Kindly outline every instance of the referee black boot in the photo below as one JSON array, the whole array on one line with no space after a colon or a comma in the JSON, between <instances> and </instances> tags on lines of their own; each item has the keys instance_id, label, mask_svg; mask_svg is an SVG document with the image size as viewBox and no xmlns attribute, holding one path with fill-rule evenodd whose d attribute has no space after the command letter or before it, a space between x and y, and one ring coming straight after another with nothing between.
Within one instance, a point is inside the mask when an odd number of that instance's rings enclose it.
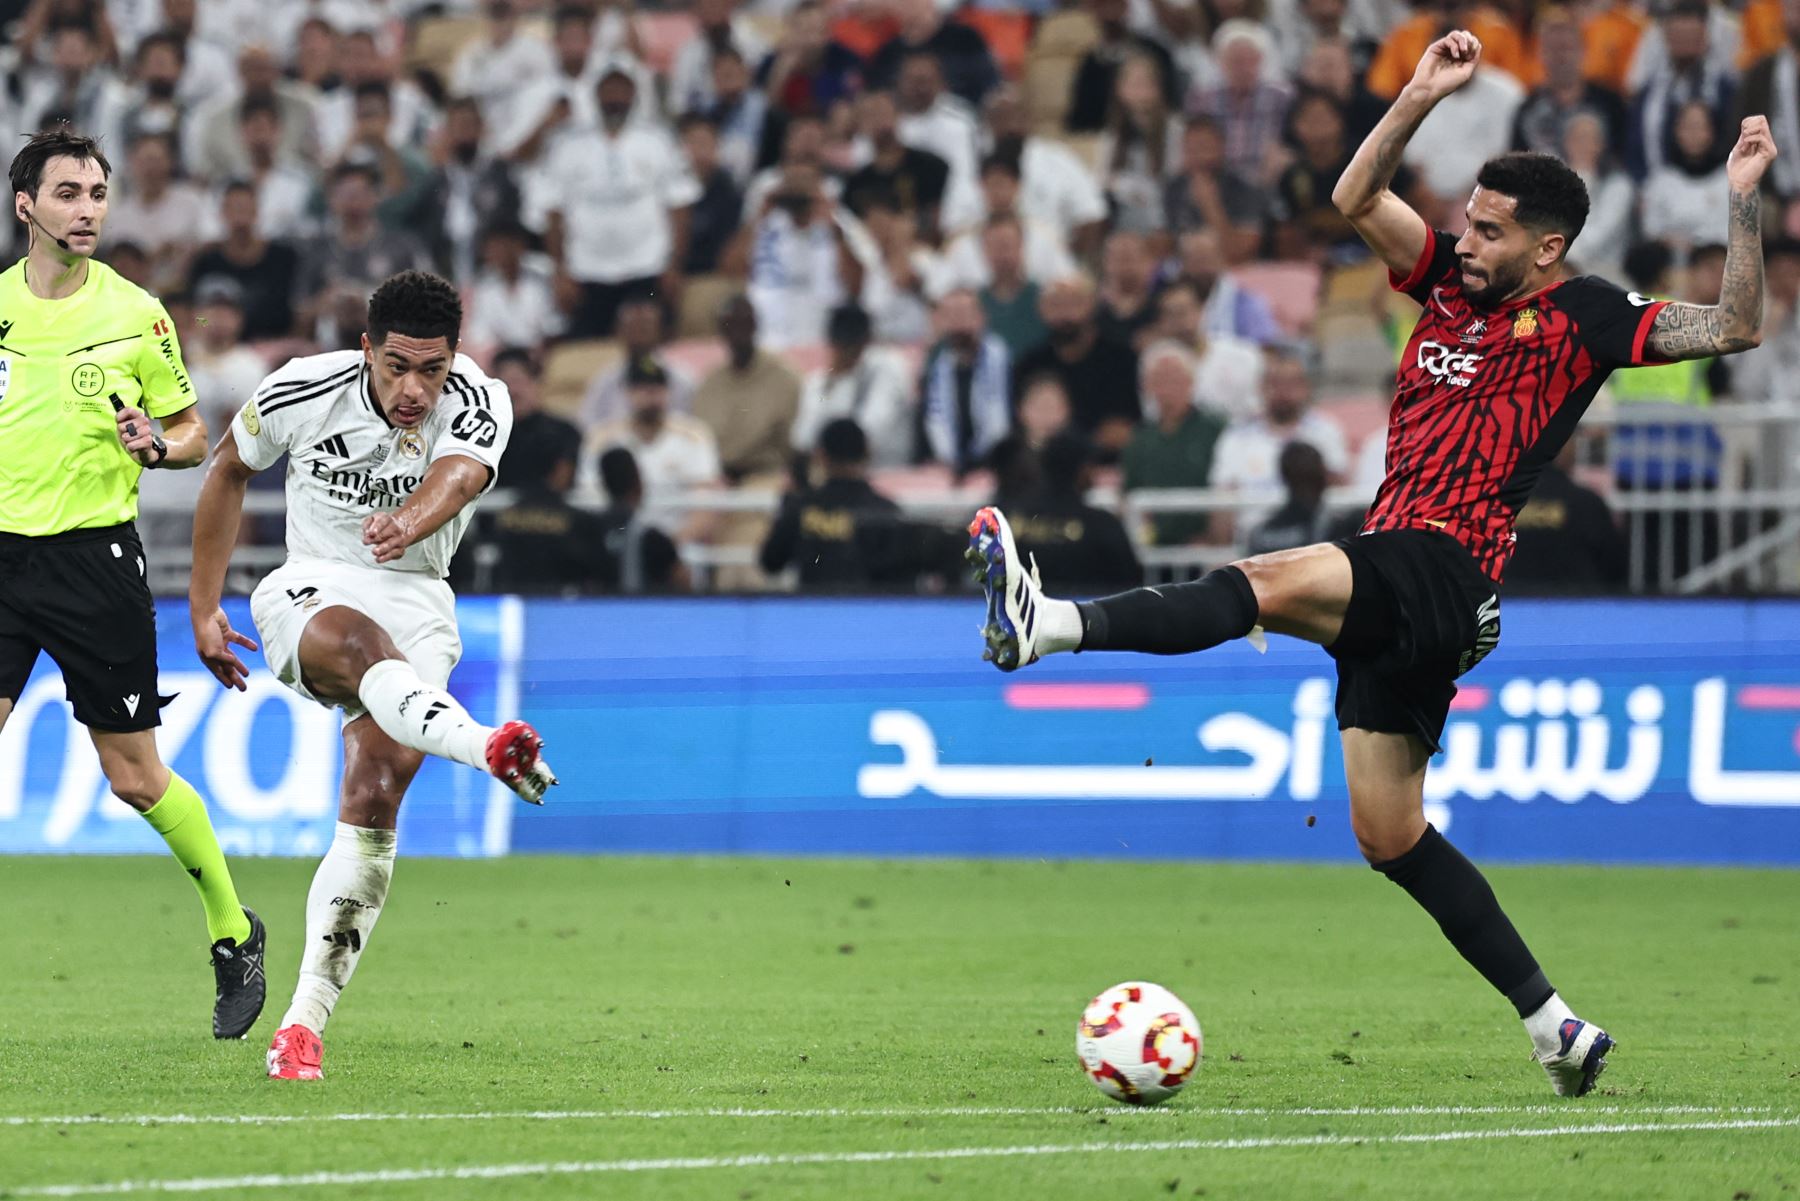
<instances>
[{"instance_id":1,"label":"referee black boot","mask_svg":"<svg viewBox=\"0 0 1800 1201\"><path fill-rule=\"evenodd\" d=\"M246 907L244 912L251 925L251 934L241 947L229 937L214 943L210 951L216 986L213 1032L216 1039L241 1039L257 1020L265 1004L266 986L264 955L266 944L266 928L255 912Z\"/></svg>"}]
</instances>

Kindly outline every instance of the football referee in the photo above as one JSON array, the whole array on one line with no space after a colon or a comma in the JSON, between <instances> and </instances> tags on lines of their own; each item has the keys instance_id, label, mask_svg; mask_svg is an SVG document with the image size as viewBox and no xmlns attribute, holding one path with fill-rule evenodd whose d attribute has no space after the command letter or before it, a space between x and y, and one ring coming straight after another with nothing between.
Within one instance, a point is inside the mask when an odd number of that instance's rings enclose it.
<instances>
[{"instance_id":1,"label":"football referee","mask_svg":"<svg viewBox=\"0 0 1800 1201\"><path fill-rule=\"evenodd\" d=\"M140 471L195 467L206 455L206 433L168 314L160 302L94 258L107 211L109 165L96 142L65 129L32 137L9 168L17 219L29 229L27 256L0 275L0 728L10 715L41 650L61 669L75 718L87 727L113 794L144 815L191 877L204 907L215 973L214 1035L219 1038L243 1037L261 1011L265 992L263 923L240 903L201 796L161 761L153 731L160 723L154 610L134 520Z\"/></svg>"}]
</instances>

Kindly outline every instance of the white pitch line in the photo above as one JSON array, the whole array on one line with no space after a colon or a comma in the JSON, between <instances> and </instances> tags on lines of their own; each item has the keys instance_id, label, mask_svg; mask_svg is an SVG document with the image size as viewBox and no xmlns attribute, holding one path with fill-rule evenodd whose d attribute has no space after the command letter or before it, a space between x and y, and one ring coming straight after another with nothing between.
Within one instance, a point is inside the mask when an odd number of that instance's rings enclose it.
<instances>
[{"instance_id":1,"label":"white pitch line","mask_svg":"<svg viewBox=\"0 0 1800 1201\"><path fill-rule=\"evenodd\" d=\"M1224 1117L1409 1116L1624 1114L1653 1115L1741 1115L1773 1112L1770 1106L1582 1106L1542 1105L1345 1107L1141 1108L1128 1106L824 1108L728 1108L387 1113L382 1112L254 1115L139 1114L125 1115L0 1116L0 1127L50 1126L271 1125L320 1122L432 1122L645 1120L1000 1117L1156 1115L1159 1119Z\"/></svg>"},{"instance_id":2,"label":"white pitch line","mask_svg":"<svg viewBox=\"0 0 1800 1201\"><path fill-rule=\"evenodd\" d=\"M107 1196L131 1193L175 1193L317 1186L342 1187L441 1180L486 1180L531 1176L836 1165L1117 1153L1238 1150L1388 1144L1421 1144L1611 1134L1776 1129L1800 1126L1800 1117L1705 1122L1626 1123L1378 1135L1325 1135L1201 1140L1197 1139L1048 1145L786 1154L567 1162L516 1163L457 1167L128 1181L93 1184L66 1184L10 1188L7 1195L14 1198Z\"/></svg>"}]
</instances>

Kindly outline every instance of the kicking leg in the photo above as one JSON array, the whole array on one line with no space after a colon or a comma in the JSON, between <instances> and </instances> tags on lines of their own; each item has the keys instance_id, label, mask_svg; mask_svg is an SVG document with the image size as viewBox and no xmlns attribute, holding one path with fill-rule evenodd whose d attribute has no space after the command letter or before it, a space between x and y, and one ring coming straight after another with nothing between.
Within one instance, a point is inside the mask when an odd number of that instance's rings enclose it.
<instances>
[{"instance_id":1,"label":"kicking leg","mask_svg":"<svg viewBox=\"0 0 1800 1201\"><path fill-rule=\"evenodd\" d=\"M1424 819L1422 797L1429 750L1419 737L1351 728L1342 731L1342 745L1351 798L1351 823L1360 850L1372 866L1404 889L1430 915L1463 958L1514 1005L1557 1092L1568 1096L1589 1091L1614 1041L1596 1026L1579 1021L1555 992L1479 870Z\"/></svg>"},{"instance_id":2,"label":"kicking leg","mask_svg":"<svg viewBox=\"0 0 1800 1201\"><path fill-rule=\"evenodd\" d=\"M303 678L314 695L363 708L389 738L403 746L458 762L494 775L529 801L540 804L545 790L557 781L539 755L542 742L528 724L514 720L496 729L480 725L446 689L421 678L380 625L358 610L336 606L320 610L307 624L301 637L299 657Z\"/></svg>"},{"instance_id":3,"label":"kicking leg","mask_svg":"<svg viewBox=\"0 0 1800 1201\"><path fill-rule=\"evenodd\" d=\"M361 958L389 891L396 850L395 831L400 802L423 761L423 752L398 744L366 714L344 727L345 766L339 818L333 842L318 867L307 898L305 943L297 988L268 1054L268 1072L272 1078L319 1079L322 1035L328 1019Z\"/></svg>"},{"instance_id":4,"label":"kicking leg","mask_svg":"<svg viewBox=\"0 0 1800 1201\"><path fill-rule=\"evenodd\" d=\"M140 814L161 836L198 891L205 914L215 974L214 1035L218 1038L241 1038L260 1015L267 990L263 962L267 934L259 918L240 903L228 865L199 793L161 762L153 730L118 732L89 730L112 793Z\"/></svg>"}]
</instances>

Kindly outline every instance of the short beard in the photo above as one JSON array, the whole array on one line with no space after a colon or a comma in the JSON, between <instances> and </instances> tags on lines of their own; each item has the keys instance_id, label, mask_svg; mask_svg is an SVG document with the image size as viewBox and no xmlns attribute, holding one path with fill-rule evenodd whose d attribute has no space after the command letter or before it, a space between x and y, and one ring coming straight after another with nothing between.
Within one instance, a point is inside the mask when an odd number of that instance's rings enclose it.
<instances>
[{"instance_id":1,"label":"short beard","mask_svg":"<svg viewBox=\"0 0 1800 1201\"><path fill-rule=\"evenodd\" d=\"M1465 297L1474 308L1485 310L1493 310L1503 304L1523 283L1526 273L1526 264L1522 262L1515 264L1503 264L1498 267L1485 285L1478 289L1463 288Z\"/></svg>"}]
</instances>

